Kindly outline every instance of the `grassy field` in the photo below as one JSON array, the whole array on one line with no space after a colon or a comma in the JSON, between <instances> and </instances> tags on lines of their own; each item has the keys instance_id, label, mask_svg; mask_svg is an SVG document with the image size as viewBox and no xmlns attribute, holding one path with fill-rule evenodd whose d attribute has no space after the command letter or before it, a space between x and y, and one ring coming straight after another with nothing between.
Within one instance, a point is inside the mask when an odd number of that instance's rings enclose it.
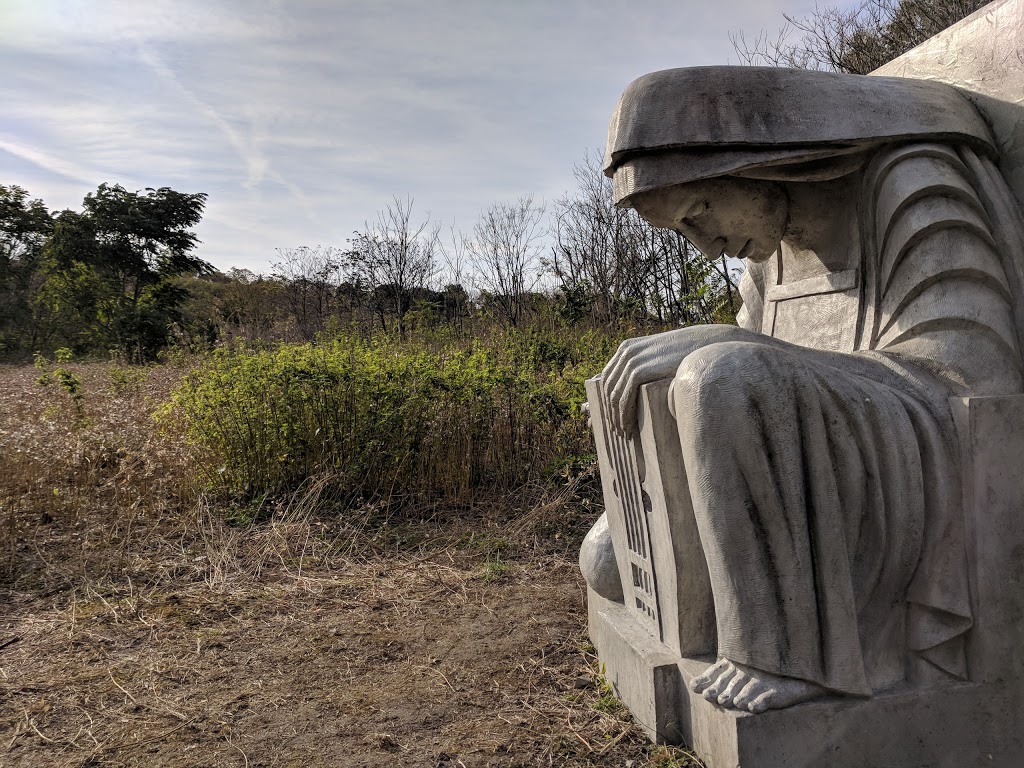
<instances>
[{"instance_id":1,"label":"grassy field","mask_svg":"<svg viewBox=\"0 0 1024 768\"><path fill-rule=\"evenodd\" d=\"M499 495L470 494L458 504L426 499L400 512L378 500L343 507L330 482L314 479L272 498L211 491L208 448L195 447L179 430L154 419L186 374L182 367L125 368L100 364L0 367L0 766L620 766L668 768L699 765L684 752L651 746L603 685L585 630L585 591L574 560L580 539L598 512L591 500L594 476L585 466L562 482L506 489Z\"/></svg>"}]
</instances>

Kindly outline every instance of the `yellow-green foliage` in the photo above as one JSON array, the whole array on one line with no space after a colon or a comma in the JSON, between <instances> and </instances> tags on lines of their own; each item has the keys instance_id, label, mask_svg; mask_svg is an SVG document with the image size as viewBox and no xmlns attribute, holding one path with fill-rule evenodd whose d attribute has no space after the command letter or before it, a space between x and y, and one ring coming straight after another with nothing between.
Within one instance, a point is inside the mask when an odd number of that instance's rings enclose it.
<instances>
[{"instance_id":1,"label":"yellow-green foliage","mask_svg":"<svg viewBox=\"0 0 1024 768\"><path fill-rule=\"evenodd\" d=\"M207 450L208 464L204 469L213 486L241 498L252 499L297 490L308 478L327 479L338 496L466 503L485 494L513 492L527 483L551 481L567 463L578 462L593 450L580 406L585 397L583 381L601 369L618 342L606 333L506 332L474 341L339 338L318 344L285 344L270 350L221 350L211 355L174 393L168 413L177 416L188 438Z\"/></svg>"}]
</instances>

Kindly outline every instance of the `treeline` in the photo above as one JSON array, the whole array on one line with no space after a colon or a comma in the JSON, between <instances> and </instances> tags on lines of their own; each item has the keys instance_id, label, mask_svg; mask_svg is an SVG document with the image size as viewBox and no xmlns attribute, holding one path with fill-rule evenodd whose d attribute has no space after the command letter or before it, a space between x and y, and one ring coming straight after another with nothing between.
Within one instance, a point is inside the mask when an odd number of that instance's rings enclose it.
<instances>
[{"instance_id":1,"label":"treeline","mask_svg":"<svg viewBox=\"0 0 1024 768\"><path fill-rule=\"evenodd\" d=\"M529 196L488 206L468 232L444 231L438 222L416 216L412 200L395 198L342 247L318 246L279 249L268 275L239 269L178 279L192 297L183 307L179 330L184 344L194 349L234 339L300 342L342 330L369 336L380 332L404 337L410 331L447 327L470 337L488 327L523 328L539 323L606 328L731 320L739 306L733 278L725 261L709 263L680 235L651 227L632 210L614 207L610 186L593 155L575 168L576 189L545 206Z\"/></svg>"},{"instance_id":2,"label":"treeline","mask_svg":"<svg viewBox=\"0 0 1024 768\"><path fill-rule=\"evenodd\" d=\"M576 166L576 189L546 206L529 196L488 206L469 232L442 231L438 222L415 216L413 200L396 198L342 246L281 248L267 275L240 269L219 272L196 254L199 243L193 229L200 221L207 196L161 188L135 192L104 184L84 198L82 210L53 213L18 186L0 186L0 360L17 361L65 347L78 356L116 355L129 362L147 362L174 345L196 353L229 342L296 342L339 333L407 335L411 330L448 328L469 337L491 327L523 328L537 324L613 328L731 320L738 300L726 261L709 263L679 234L650 227L634 211L615 208L596 155Z\"/></svg>"}]
</instances>

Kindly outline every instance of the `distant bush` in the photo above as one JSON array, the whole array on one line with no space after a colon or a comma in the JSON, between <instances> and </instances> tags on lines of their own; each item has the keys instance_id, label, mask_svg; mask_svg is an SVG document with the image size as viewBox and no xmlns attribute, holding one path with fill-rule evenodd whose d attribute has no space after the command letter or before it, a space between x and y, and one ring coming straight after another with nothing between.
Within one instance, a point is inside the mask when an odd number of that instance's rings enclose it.
<instances>
[{"instance_id":1,"label":"distant bush","mask_svg":"<svg viewBox=\"0 0 1024 768\"><path fill-rule=\"evenodd\" d=\"M320 344L285 344L270 350L218 350L182 381L165 412L205 454L203 470L211 488L248 501L298 490L309 480L326 481L335 497L463 503L496 494L509 494L531 483L549 483L571 464L589 460L593 450L586 422L578 408L585 398L583 381L600 370L619 342L606 332L502 332L477 340L398 341L394 339L342 337Z\"/></svg>"}]
</instances>

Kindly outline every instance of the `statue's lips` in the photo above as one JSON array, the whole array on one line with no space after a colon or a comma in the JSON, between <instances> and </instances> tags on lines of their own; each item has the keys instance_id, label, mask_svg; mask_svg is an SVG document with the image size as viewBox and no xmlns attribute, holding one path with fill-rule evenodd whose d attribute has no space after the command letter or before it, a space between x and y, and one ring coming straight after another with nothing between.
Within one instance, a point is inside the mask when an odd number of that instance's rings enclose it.
<instances>
[{"instance_id":1,"label":"statue's lips","mask_svg":"<svg viewBox=\"0 0 1024 768\"><path fill-rule=\"evenodd\" d=\"M726 253L725 247L728 242L725 238L719 237L708 248L704 255L707 258L713 260L725 256L742 259L747 257L755 247L753 239L748 239L740 249L735 253Z\"/></svg>"}]
</instances>

